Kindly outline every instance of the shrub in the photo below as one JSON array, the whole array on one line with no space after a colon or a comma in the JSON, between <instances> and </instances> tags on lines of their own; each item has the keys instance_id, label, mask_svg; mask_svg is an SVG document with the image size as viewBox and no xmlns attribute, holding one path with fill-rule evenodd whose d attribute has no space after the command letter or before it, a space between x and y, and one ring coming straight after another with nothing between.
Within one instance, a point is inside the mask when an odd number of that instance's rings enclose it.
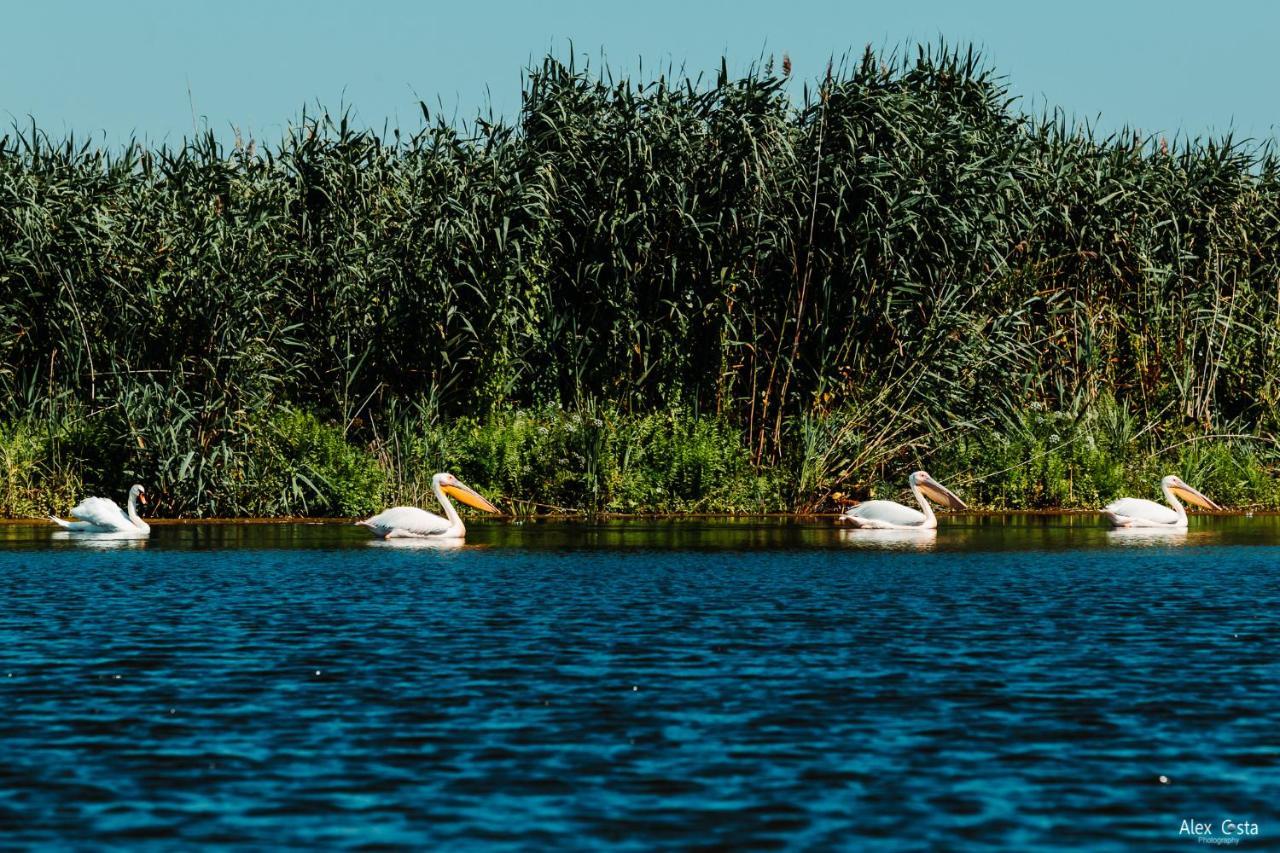
<instances>
[{"instance_id":1,"label":"shrub","mask_svg":"<svg viewBox=\"0 0 1280 853\"><path fill-rule=\"evenodd\" d=\"M79 480L69 467L58 463L55 443L44 430L25 422L0 424L0 515L7 518L42 517L53 512L64 512L76 502L80 486Z\"/></svg>"},{"instance_id":2,"label":"shrub","mask_svg":"<svg viewBox=\"0 0 1280 853\"><path fill-rule=\"evenodd\" d=\"M387 488L386 475L371 452L348 442L339 426L324 423L313 414L294 410L285 410L271 418L255 451L257 458L250 470L252 477L246 487L249 507L261 507L262 514L287 514L349 517L369 514L381 510Z\"/></svg>"}]
</instances>

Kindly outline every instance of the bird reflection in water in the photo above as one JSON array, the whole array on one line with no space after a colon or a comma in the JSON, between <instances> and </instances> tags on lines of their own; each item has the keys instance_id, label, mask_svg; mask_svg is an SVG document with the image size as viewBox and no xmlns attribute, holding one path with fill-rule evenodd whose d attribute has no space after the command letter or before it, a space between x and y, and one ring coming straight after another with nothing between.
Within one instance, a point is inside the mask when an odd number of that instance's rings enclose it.
<instances>
[{"instance_id":1,"label":"bird reflection in water","mask_svg":"<svg viewBox=\"0 0 1280 853\"><path fill-rule=\"evenodd\" d=\"M119 548L142 548L146 546L147 542L146 534L131 532L80 532L59 530L52 533L50 537L52 541L72 543L80 547L104 549Z\"/></svg>"},{"instance_id":2,"label":"bird reflection in water","mask_svg":"<svg viewBox=\"0 0 1280 853\"><path fill-rule=\"evenodd\" d=\"M386 539L371 539L366 542L369 547L378 548L413 550L429 550L436 551L459 550L468 546L465 540L461 538L390 538ZM473 545L469 547L473 550L479 546Z\"/></svg>"},{"instance_id":3,"label":"bird reflection in water","mask_svg":"<svg viewBox=\"0 0 1280 853\"><path fill-rule=\"evenodd\" d=\"M1185 545L1192 541L1210 538L1206 531L1197 532L1193 537L1185 527L1177 528L1139 527L1135 528L1119 528L1108 530L1106 534L1108 543L1114 545L1141 547L1164 547Z\"/></svg>"},{"instance_id":4,"label":"bird reflection in water","mask_svg":"<svg viewBox=\"0 0 1280 853\"><path fill-rule=\"evenodd\" d=\"M922 529L886 529L840 528L838 532L842 543L852 547L882 550L910 550L925 551L935 548L938 532L936 528Z\"/></svg>"}]
</instances>

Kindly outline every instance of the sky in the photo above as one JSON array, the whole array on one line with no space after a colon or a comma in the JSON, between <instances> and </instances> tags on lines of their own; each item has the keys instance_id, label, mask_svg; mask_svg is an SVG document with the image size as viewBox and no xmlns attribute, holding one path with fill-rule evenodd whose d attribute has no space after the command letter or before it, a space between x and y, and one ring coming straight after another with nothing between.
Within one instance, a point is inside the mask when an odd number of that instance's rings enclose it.
<instances>
[{"instance_id":1,"label":"sky","mask_svg":"<svg viewBox=\"0 0 1280 853\"><path fill-rule=\"evenodd\" d=\"M1198 135L1234 130L1240 137L1273 138L1280 123L1273 45L1280 32L1280 5L1259 0L1016 2L721 0L419 2L384 0L368 3L280 0L195 2L45 0L8 5L0 32L0 126L37 124L54 137L91 135L113 145L135 136L151 142L176 142L206 125L223 135L274 141L305 106L349 107L362 126L420 126L419 100L449 116L470 119L483 109L512 117L519 111L521 70L548 53L600 62L602 55L617 74L671 64L713 74L724 55L732 72L768 55L790 54L797 80L819 78L829 58L875 46L937 41L977 45L1031 113L1054 106L1109 131L1128 124L1147 133Z\"/></svg>"}]
</instances>

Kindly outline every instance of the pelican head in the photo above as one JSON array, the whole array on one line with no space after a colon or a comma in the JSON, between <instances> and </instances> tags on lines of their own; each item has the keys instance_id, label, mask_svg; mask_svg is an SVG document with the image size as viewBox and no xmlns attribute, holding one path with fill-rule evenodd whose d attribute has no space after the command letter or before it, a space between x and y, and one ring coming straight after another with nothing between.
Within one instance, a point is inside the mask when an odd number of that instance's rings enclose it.
<instances>
[{"instance_id":1,"label":"pelican head","mask_svg":"<svg viewBox=\"0 0 1280 853\"><path fill-rule=\"evenodd\" d=\"M1161 484L1163 489L1183 499L1190 503L1205 509L1221 511L1222 507L1212 501L1196 489L1188 485L1176 475L1168 475L1162 479Z\"/></svg>"},{"instance_id":2,"label":"pelican head","mask_svg":"<svg viewBox=\"0 0 1280 853\"><path fill-rule=\"evenodd\" d=\"M500 514L500 510L480 494L460 481L450 473L439 473L432 478L444 493L472 507L489 513Z\"/></svg>"},{"instance_id":3,"label":"pelican head","mask_svg":"<svg viewBox=\"0 0 1280 853\"><path fill-rule=\"evenodd\" d=\"M964 510L969 507L955 494L932 478L927 472L921 470L911 474L909 478L910 484L935 503L952 510Z\"/></svg>"}]
</instances>

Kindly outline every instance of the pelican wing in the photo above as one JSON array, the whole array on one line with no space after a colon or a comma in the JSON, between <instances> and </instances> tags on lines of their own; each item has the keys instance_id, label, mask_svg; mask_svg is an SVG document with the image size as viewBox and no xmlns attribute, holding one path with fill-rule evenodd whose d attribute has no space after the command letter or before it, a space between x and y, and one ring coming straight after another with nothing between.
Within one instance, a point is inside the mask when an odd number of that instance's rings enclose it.
<instances>
[{"instance_id":1,"label":"pelican wing","mask_svg":"<svg viewBox=\"0 0 1280 853\"><path fill-rule=\"evenodd\" d=\"M447 519L416 507L403 506L388 509L360 523L384 538L390 536L414 536L421 537L438 536L448 531L451 525Z\"/></svg>"},{"instance_id":2,"label":"pelican wing","mask_svg":"<svg viewBox=\"0 0 1280 853\"><path fill-rule=\"evenodd\" d=\"M846 518L900 525L916 525L923 524L925 520L924 514L917 510L892 501L878 500L870 500L848 509L844 514Z\"/></svg>"},{"instance_id":3,"label":"pelican wing","mask_svg":"<svg viewBox=\"0 0 1280 853\"><path fill-rule=\"evenodd\" d=\"M1175 524L1178 520L1178 514L1169 507L1146 499L1130 498L1122 498L1107 505L1104 510L1113 516L1135 519L1157 524Z\"/></svg>"},{"instance_id":4,"label":"pelican wing","mask_svg":"<svg viewBox=\"0 0 1280 853\"><path fill-rule=\"evenodd\" d=\"M95 527L114 531L135 529L135 525L114 501L106 498L90 497L81 501L71 512L79 520Z\"/></svg>"}]
</instances>

